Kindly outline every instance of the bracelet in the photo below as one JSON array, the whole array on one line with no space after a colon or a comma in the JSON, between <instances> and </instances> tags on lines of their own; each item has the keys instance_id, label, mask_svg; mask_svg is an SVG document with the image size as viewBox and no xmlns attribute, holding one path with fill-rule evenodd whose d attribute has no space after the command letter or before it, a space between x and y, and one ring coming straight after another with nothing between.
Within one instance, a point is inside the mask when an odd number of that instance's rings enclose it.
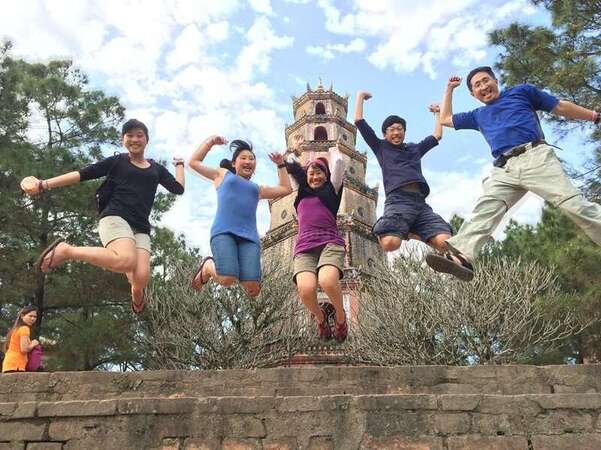
<instances>
[{"instance_id":1,"label":"bracelet","mask_svg":"<svg viewBox=\"0 0 601 450\"><path fill-rule=\"evenodd\" d=\"M599 113L597 111L593 111L592 118L592 122L596 125L598 125L600 121L601 117Z\"/></svg>"},{"instance_id":2,"label":"bracelet","mask_svg":"<svg viewBox=\"0 0 601 450\"><path fill-rule=\"evenodd\" d=\"M283 168L287 167L286 166L285 164L278 164L277 167L278 169Z\"/></svg>"},{"instance_id":3,"label":"bracelet","mask_svg":"<svg viewBox=\"0 0 601 450\"><path fill-rule=\"evenodd\" d=\"M183 161L179 161L175 163L175 165L176 167L180 165L183 166L184 166L184 162Z\"/></svg>"},{"instance_id":4,"label":"bracelet","mask_svg":"<svg viewBox=\"0 0 601 450\"><path fill-rule=\"evenodd\" d=\"M39 180L38 183L38 190L40 193L45 191L43 183L44 183L44 180Z\"/></svg>"}]
</instances>

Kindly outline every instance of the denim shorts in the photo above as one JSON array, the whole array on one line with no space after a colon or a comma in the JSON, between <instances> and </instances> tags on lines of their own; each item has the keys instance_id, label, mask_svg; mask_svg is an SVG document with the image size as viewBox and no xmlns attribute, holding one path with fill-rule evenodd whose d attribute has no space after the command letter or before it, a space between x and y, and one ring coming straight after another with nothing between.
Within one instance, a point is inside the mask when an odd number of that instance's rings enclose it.
<instances>
[{"instance_id":1,"label":"denim shorts","mask_svg":"<svg viewBox=\"0 0 601 450\"><path fill-rule=\"evenodd\" d=\"M425 202L425 198L421 193L405 191L401 189L397 189L386 196L384 211L383 216L377 220L373 227L373 233L379 237L390 235L399 237L402 239L407 239L409 233L418 235L422 241L426 242L440 234L447 234L452 235L452 227L440 216L433 212L432 208Z\"/></svg>"},{"instance_id":2,"label":"denim shorts","mask_svg":"<svg viewBox=\"0 0 601 450\"><path fill-rule=\"evenodd\" d=\"M216 271L219 276L231 276L240 281L261 281L261 264L260 257L261 249L258 243L245 239L229 233L224 233L212 237L210 243L212 253L214 260Z\"/></svg>"}]
</instances>

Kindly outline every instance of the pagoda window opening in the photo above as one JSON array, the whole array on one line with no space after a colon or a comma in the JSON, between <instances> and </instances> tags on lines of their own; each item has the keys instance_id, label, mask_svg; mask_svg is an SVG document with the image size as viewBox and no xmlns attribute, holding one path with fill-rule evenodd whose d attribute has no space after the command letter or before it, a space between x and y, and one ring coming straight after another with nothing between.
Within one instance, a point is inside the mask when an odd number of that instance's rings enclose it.
<instances>
[{"instance_id":1,"label":"pagoda window opening","mask_svg":"<svg viewBox=\"0 0 601 450\"><path fill-rule=\"evenodd\" d=\"M326 112L324 104L320 102L318 102L315 107L315 114L318 115L322 115L326 114Z\"/></svg>"},{"instance_id":2,"label":"pagoda window opening","mask_svg":"<svg viewBox=\"0 0 601 450\"><path fill-rule=\"evenodd\" d=\"M328 137L326 128L322 126L319 126L315 128L314 133L314 140L317 141L327 141Z\"/></svg>"}]
</instances>

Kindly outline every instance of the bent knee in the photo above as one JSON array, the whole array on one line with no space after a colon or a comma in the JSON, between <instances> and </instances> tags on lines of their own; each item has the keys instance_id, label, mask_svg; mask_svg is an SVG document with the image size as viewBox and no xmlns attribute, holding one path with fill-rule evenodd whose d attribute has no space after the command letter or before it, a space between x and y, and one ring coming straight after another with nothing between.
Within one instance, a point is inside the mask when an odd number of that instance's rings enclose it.
<instances>
[{"instance_id":1,"label":"bent knee","mask_svg":"<svg viewBox=\"0 0 601 450\"><path fill-rule=\"evenodd\" d=\"M135 272L137 261L135 255L117 255L118 261L115 266L116 270L123 273L128 273Z\"/></svg>"},{"instance_id":2,"label":"bent knee","mask_svg":"<svg viewBox=\"0 0 601 450\"><path fill-rule=\"evenodd\" d=\"M387 252L395 251L395 250L399 249L402 241L400 237L394 236L385 236L380 238L380 244L382 249Z\"/></svg>"}]
</instances>

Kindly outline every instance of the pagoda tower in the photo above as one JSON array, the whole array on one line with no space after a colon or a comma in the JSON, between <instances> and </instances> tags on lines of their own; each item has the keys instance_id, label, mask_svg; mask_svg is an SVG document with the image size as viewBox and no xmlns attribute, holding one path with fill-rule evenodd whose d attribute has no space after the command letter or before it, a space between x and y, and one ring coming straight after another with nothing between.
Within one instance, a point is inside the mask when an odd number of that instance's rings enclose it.
<instances>
[{"instance_id":1,"label":"pagoda tower","mask_svg":"<svg viewBox=\"0 0 601 450\"><path fill-rule=\"evenodd\" d=\"M346 120L348 109L348 96L342 97L333 91L332 86L326 91L320 81L316 89L312 90L308 83L306 92L299 97L292 97L294 123L286 127L285 134L288 152L292 151L295 140L299 135L305 141L301 147L300 163L304 164L307 160L308 152L316 152L316 156L327 156L329 147L337 146L345 161L346 167L342 200L337 218L338 226L346 242L346 254L342 284L344 296L344 307L352 320L358 310L358 300L353 293L362 275L368 273L376 262L383 261L384 254L371 230L376 218L378 187L370 188L365 183L367 156L355 149L357 131L355 125ZM294 204L297 192L288 195L270 202L270 227L263 240L263 256L268 260L274 259L292 268L292 255L298 229ZM327 301L325 294L320 293L318 297L320 301Z\"/></svg>"}]
</instances>

